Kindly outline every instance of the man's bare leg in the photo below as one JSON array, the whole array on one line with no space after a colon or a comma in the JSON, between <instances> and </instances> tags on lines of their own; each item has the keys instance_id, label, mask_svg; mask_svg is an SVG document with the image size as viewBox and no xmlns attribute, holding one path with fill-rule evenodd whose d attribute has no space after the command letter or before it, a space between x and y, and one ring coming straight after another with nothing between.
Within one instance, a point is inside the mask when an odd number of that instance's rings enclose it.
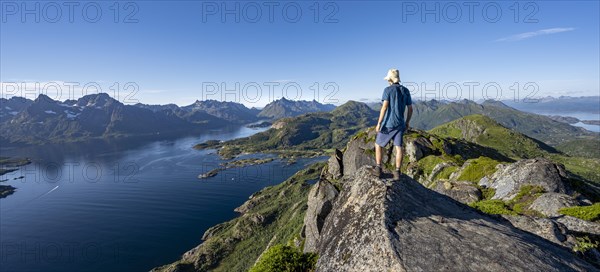
<instances>
[{"instance_id":1,"label":"man's bare leg","mask_svg":"<svg viewBox=\"0 0 600 272\"><path fill-rule=\"evenodd\" d=\"M403 148L400 146L395 146L396 152L395 156L396 156L395 160L395 164L396 168L394 172L393 171L393 176L394 180L400 180L402 162L403 160Z\"/></svg>"},{"instance_id":2,"label":"man's bare leg","mask_svg":"<svg viewBox=\"0 0 600 272\"><path fill-rule=\"evenodd\" d=\"M395 146L396 151L396 155L395 162L396 168L397 170L401 170L403 159L403 148L400 146Z\"/></svg>"},{"instance_id":3,"label":"man's bare leg","mask_svg":"<svg viewBox=\"0 0 600 272\"><path fill-rule=\"evenodd\" d=\"M383 148L377 144L375 144L375 154L376 164L379 166L381 166L382 158L383 153L382 155Z\"/></svg>"}]
</instances>

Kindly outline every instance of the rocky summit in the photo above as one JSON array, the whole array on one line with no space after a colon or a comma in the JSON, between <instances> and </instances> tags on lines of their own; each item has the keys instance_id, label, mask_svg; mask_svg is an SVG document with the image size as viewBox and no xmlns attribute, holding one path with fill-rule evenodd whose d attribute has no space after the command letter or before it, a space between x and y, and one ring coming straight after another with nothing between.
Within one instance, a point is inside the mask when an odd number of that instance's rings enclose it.
<instances>
[{"instance_id":1,"label":"rocky summit","mask_svg":"<svg viewBox=\"0 0 600 272\"><path fill-rule=\"evenodd\" d=\"M316 271L596 271L594 267L574 255L566 249L530 233L518 229L501 221L479 213L471 208L448 197L430 190L407 176L403 176L399 182L388 179L378 179L369 173L368 166L363 166L352 176L344 178L344 186L324 223L320 233L316 251L320 255Z\"/></svg>"}]
</instances>

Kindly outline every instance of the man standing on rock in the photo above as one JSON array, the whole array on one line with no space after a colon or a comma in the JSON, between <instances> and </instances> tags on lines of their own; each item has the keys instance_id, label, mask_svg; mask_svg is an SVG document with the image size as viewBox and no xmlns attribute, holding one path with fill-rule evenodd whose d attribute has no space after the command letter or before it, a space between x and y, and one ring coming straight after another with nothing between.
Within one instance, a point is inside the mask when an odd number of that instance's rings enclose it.
<instances>
[{"instance_id":1,"label":"man standing on rock","mask_svg":"<svg viewBox=\"0 0 600 272\"><path fill-rule=\"evenodd\" d=\"M382 105L376 128L377 133L375 145L376 161L377 165L374 169L374 174L381 178L382 170L381 165L383 148L392 140L396 150L395 163L396 168L393 174L394 180L399 180L400 176L403 157L403 150L402 145L404 132L409 128L409 124L412 116L412 101L409 90L400 84L399 71L396 69L390 69L384 79L388 81L390 86L385 88L382 97ZM404 113L407 107L407 116L405 122Z\"/></svg>"}]
</instances>

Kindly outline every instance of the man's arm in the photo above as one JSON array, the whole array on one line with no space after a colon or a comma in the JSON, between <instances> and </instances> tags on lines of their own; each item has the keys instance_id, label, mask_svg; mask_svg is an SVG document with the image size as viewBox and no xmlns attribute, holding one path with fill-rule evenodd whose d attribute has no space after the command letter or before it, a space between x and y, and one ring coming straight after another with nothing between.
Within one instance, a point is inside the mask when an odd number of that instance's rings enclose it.
<instances>
[{"instance_id":1,"label":"man's arm","mask_svg":"<svg viewBox=\"0 0 600 272\"><path fill-rule=\"evenodd\" d=\"M412 105L408 105L407 107L407 111L406 126L406 130L408 130L409 129L411 117L412 117L413 109Z\"/></svg>"},{"instance_id":2,"label":"man's arm","mask_svg":"<svg viewBox=\"0 0 600 272\"><path fill-rule=\"evenodd\" d=\"M383 121L383 119L387 110L389 106L389 102L388 100L384 100L382 106L380 110L380 113L376 128L376 131L379 132L380 130L380 126Z\"/></svg>"}]
</instances>

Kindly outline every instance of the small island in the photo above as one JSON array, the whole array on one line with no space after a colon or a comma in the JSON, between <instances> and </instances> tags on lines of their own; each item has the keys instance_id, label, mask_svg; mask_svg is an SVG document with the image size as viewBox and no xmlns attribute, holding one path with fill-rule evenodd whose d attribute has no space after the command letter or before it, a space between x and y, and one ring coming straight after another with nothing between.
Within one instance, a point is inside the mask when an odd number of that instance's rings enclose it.
<instances>
[{"instance_id":1,"label":"small island","mask_svg":"<svg viewBox=\"0 0 600 272\"><path fill-rule=\"evenodd\" d=\"M596 125L600 126L600 120L582 120L581 122L588 125Z\"/></svg>"},{"instance_id":2,"label":"small island","mask_svg":"<svg viewBox=\"0 0 600 272\"><path fill-rule=\"evenodd\" d=\"M17 171L19 167L32 163L29 158L20 158L0 157L0 177L11 172ZM14 193L16 189L15 187L8 185L0 185L0 198L3 198ZM8 179L2 179L0 182L4 182L8 181ZM21 176L13 179L21 179L25 177Z\"/></svg>"},{"instance_id":3,"label":"small island","mask_svg":"<svg viewBox=\"0 0 600 272\"><path fill-rule=\"evenodd\" d=\"M220 172L227 169L238 167L242 167L262 164L270 162L274 160L274 158L250 158L246 159L242 159L225 162L220 164L221 167L211 170L198 176L199 179L204 179L216 176Z\"/></svg>"},{"instance_id":4,"label":"small island","mask_svg":"<svg viewBox=\"0 0 600 272\"><path fill-rule=\"evenodd\" d=\"M245 127L252 128L266 128L271 126L272 124L271 122L267 121L262 121L264 122L250 124Z\"/></svg>"}]
</instances>

